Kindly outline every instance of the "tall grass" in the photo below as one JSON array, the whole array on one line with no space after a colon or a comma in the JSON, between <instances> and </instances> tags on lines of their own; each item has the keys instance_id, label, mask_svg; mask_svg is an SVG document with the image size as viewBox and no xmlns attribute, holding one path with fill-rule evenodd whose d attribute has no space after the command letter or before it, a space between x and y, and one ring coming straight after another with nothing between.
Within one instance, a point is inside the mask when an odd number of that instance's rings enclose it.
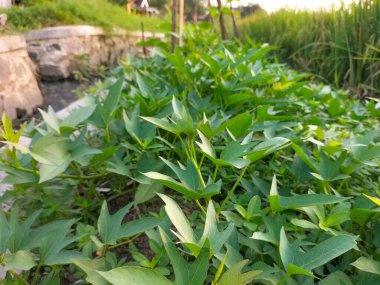
<instances>
[{"instance_id":1,"label":"tall grass","mask_svg":"<svg viewBox=\"0 0 380 285\"><path fill-rule=\"evenodd\" d=\"M111 4L108 0L57 0L53 1L42 1L26 7L15 7L3 10L8 16L9 26L12 31L21 31L61 25L86 24L107 28L112 28L117 27L129 30L140 30L141 22L144 22L145 30L152 31L159 31L164 20L156 17L146 17L135 15L127 14L124 8L120 6Z\"/></svg>"},{"instance_id":2,"label":"tall grass","mask_svg":"<svg viewBox=\"0 0 380 285\"><path fill-rule=\"evenodd\" d=\"M353 3L348 6L339 8L314 12L306 11L282 10L271 14L259 13L240 21L240 28L242 33L256 41L267 42L278 46L281 59L287 60L294 67L317 74L336 85L350 88L356 91L358 95L380 95L380 0L361 0L357 3Z\"/></svg>"}]
</instances>

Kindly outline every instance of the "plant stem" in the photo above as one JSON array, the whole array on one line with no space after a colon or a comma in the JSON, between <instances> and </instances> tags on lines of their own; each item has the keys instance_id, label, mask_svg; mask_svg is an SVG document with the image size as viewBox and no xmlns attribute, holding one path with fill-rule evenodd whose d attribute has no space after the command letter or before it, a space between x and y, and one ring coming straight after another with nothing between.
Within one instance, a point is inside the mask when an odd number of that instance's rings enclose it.
<instances>
[{"instance_id":1,"label":"plant stem","mask_svg":"<svg viewBox=\"0 0 380 285\"><path fill-rule=\"evenodd\" d=\"M120 246L131 243L132 242L142 235L142 233L141 233L139 234L138 234L132 238L118 244L111 246L108 247L109 250L113 249Z\"/></svg>"},{"instance_id":2,"label":"plant stem","mask_svg":"<svg viewBox=\"0 0 380 285\"><path fill-rule=\"evenodd\" d=\"M197 163L196 159L194 159L192 160L196 168L197 174L198 172L199 180L203 189L207 188L206 187L206 184L205 183L199 167Z\"/></svg>"},{"instance_id":3,"label":"plant stem","mask_svg":"<svg viewBox=\"0 0 380 285\"><path fill-rule=\"evenodd\" d=\"M213 176L212 180L214 184L215 182L218 171L219 167L220 166L216 165Z\"/></svg>"},{"instance_id":4,"label":"plant stem","mask_svg":"<svg viewBox=\"0 0 380 285\"><path fill-rule=\"evenodd\" d=\"M12 270L7 271L12 274L15 277L23 283L21 284L27 285L31 285L28 281L24 279L21 275Z\"/></svg>"},{"instance_id":5,"label":"plant stem","mask_svg":"<svg viewBox=\"0 0 380 285\"><path fill-rule=\"evenodd\" d=\"M207 215L207 213L204 208L200 203L199 200L195 200L196 202L196 203L202 212L206 215Z\"/></svg>"},{"instance_id":6,"label":"plant stem","mask_svg":"<svg viewBox=\"0 0 380 285\"><path fill-rule=\"evenodd\" d=\"M245 173L248 167L247 165L242 171L240 175L231 189L228 193L226 197L223 201L220 207L217 212L218 216L221 213L228 202L233 194L234 194L235 189L236 189Z\"/></svg>"},{"instance_id":7,"label":"plant stem","mask_svg":"<svg viewBox=\"0 0 380 285\"><path fill-rule=\"evenodd\" d=\"M108 125L106 128L105 126L105 131L106 139L107 143L110 143L110 135Z\"/></svg>"},{"instance_id":8,"label":"plant stem","mask_svg":"<svg viewBox=\"0 0 380 285\"><path fill-rule=\"evenodd\" d=\"M89 176L83 175L85 176L70 175L60 174L55 177L61 178L72 179L91 179L100 178L106 176L106 174L97 175ZM15 169L25 172L31 173L39 176L40 172L36 170L19 167L11 166Z\"/></svg>"},{"instance_id":9,"label":"plant stem","mask_svg":"<svg viewBox=\"0 0 380 285\"><path fill-rule=\"evenodd\" d=\"M187 147L182 138L180 135L177 135L181 142L185 151L186 155L189 159L191 159L191 155L188 151Z\"/></svg>"},{"instance_id":10,"label":"plant stem","mask_svg":"<svg viewBox=\"0 0 380 285\"><path fill-rule=\"evenodd\" d=\"M38 278L41 267L41 263L40 265L39 263L36 269L34 277L32 283L32 285L37 285Z\"/></svg>"},{"instance_id":11,"label":"plant stem","mask_svg":"<svg viewBox=\"0 0 380 285\"><path fill-rule=\"evenodd\" d=\"M281 285L289 278L289 275L287 274L276 284Z\"/></svg>"},{"instance_id":12,"label":"plant stem","mask_svg":"<svg viewBox=\"0 0 380 285\"><path fill-rule=\"evenodd\" d=\"M109 248L109 245L105 244L102 249L102 251L101 256L104 257L105 257L107 252Z\"/></svg>"}]
</instances>

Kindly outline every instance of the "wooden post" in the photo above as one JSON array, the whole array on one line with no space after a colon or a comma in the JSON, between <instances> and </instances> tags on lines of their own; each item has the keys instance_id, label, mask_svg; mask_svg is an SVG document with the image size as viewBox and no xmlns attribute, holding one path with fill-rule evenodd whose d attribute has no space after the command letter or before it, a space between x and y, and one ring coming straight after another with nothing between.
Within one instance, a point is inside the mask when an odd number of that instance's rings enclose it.
<instances>
[{"instance_id":1,"label":"wooden post","mask_svg":"<svg viewBox=\"0 0 380 285\"><path fill-rule=\"evenodd\" d=\"M144 26L143 22L141 22L141 26L142 38L143 43L144 41L143 48L143 55L146 56L147 56L148 52L147 54L147 50L145 44L145 35Z\"/></svg>"},{"instance_id":2,"label":"wooden post","mask_svg":"<svg viewBox=\"0 0 380 285\"><path fill-rule=\"evenodd\" d=\"M224 19L222 11L222 5L221 0L217 0L219 15L219 19L221 34L223 40L226 40L228 35L227 36L227 31L225 25Z\"/></svg>"},{"instance_id":3,"label":"wooden post","mask_svg":"<svg viewBox=\"0 0 380 285\"><path fill-rule=\"evenodd\" d=\"M184 25L184 0L179 0L180 2L180 8L179 19L180 17L179 24L179 41L181 47L182 45L182 40Z\"/></svg>"},{"instance_id":4,"label":"wooden post","mask_svg":"<svg viewBox=\"0 0 380 285\"><path fill-rule=\"evenodd\" d=\"M171 40L171 51L173 54L176 45L177 39L178 38L174 35L177 31L177 13L178 1L176 0L172 0L172 32L173 34Z\"/></svg>"}]
</instances>

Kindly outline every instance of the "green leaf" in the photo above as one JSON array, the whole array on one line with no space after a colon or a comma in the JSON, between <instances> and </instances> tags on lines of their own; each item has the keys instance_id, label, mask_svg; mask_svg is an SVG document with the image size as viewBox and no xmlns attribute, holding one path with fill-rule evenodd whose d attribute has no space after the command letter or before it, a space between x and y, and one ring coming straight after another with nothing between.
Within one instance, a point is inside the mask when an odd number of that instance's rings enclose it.
<instances>
[{"instance_id":1,"label":"green leaf","mask_svg":"<svg viewBox=\"0 0 380 285\"><path fill-rule=\"evenodd\" d=\"M318 170L316 164L305 152L301 147L296 144L293 143L292 146L293 148L301 159L310 167L313 171L318 172Z\"/></svg>"},{"instance_id":2,"label":"green leaf","mask_svg":"<svg viewBox=\"0 0 380 285\"><path fill-rule=\"evenodd\" d=\"M21 250L30 250L34 248L31 244L31 240L35 239L34 238L31 228L36 219L40 215L41 211L36 211L29 215L26 220L21 222L19 216L18 211L19 211L17 206L12 208L11 214L8 222L9 230L7 237L7 247L10 252L14 253Z\"/></svg>"},{"instance_id":3,"label":"green leaf","mask_svg":"<svg viewBox=\"0 0 380 285\"><path fill-rule=\"evenodd\" d=\"M236 141L232 141L234 142L229 143L222 151L220 155L220 160L217 160L226 163L227 165L231 165L235 167L240 169L248 165L249 161L246 159L240 157L246 155L251 147L251 144L247 144L243 145Z\"/></svg>"},{"instance_id":4,"label":"green leaf","mask_svg":"<svg viewBox=\"0 0 380 285\"><path fill-rule=\"evenodd\" d=\"M242 271L244 267L248 262L248 260L243 260L235 265L223 274L220 280L217 284L220 285L232 285L230 284L239 285L245 285L254 280L261 272L262 271L251 271L243 273L242 272Z\"/></svg>"},{"instance_id":5,"label":"green leaf","mask_svg":"<svg viewBox=\"0 0 380 285\"><path fill-rule=\"evenodd\" d=\"M287 139L282 137L275 137L270 139L269 139L262 142L257 145L247 154L247 158L249 159L251 163L259 160L273 153L289 146L291 141Z\"/></svg>"},{"instance_id":6,"label":"green leaf","mask_svg":"<svg viewBox=\"0 0 380 285\"><path fill-rule=\"evenodd\" d=\"M47 113L41 109L39 109L39 111L41 114L46 125L56 132L56 134L60 134L60 125L59 120L51 106L49 106L48 111Z\"/></svg>"},{"instance_id":7,"label":"green leaf","mask_svg":"<svg viewBox=\"0 0 380 285\"><path fill-rule=\"evenodd\" d=\"M203 234L200 241L200 244L204 244L208 239L210 246L211 250L211 254L217 254L221 248L224 246L231 235L234 229L234 226L231 222L228 226L224 231L219 232L217 225L217 218L215 209L211 200L208 205L204 230Z\"/></svg>"},{"instance_id":8,"label":"green leaf","mask_svg":"<svg viewBox=\"0 0 380 285\"><path fill-rule=\"evenodd\" d=\"M59 165L41 164L40 169L40 176L39 183L43 183L44 182L52 179L58 175L64 172L70 164L70 160L67 160L65 161Z\"/></svg>"},{"instance_id":9,"label":"green leaf","mask_svg":"<svg viewBox=\"0 0 380 285\"><path fill-rule=\"evenodd\" d=\"M290 263L287 266L287 271L289 275L303 275L308 276L313 278L317 278L317 277L313 275L313 274L306 270L300 267Z\"/></svg>"},{"instance_id":10,"label":"green leaf","mask_svg":"<svg viewBox=\"0 0 380 285\"><path fill-rule=\"evenodd\" d=\"M291 223L296 226L299 227L306 229L319 229L319 227L313 223L307 220L302 219L298 219L294 218L290 220Z\"/></svg>"},{"instance_id":11,"label":"green leaf","mask_svg":"<svg viewBox=\"0 0 380 285\"><path fill-rule=\"evenodd\" d=\"M349 197L339 197L331 195L317 194L312 194L302 195L287 197L278 195L276 178L274 175L272 183L272 186L269 198L270 204L273 211L281 211L289 209L298 209L311 206L333 204L340 203L351 198Z\"/></svg>"},{"instance_id":12,"label":"green leaf","mask_svg":"<svg viewBox=\"0 0 380 285\"><path fill-rule=\"evenodd\" d=\"M252 197L248 205L247 212L249 218L250 218L261 215L260 214L261 206L261 200L259 196L257 195L253 197Z\"/></svg>"},{"instance_id":13,"label":"green leaf","mask_svg":"<svg viewBox=\"0 0 380 285\"><path fill-rule=\"evenodd\" d=\"M348 220L350 220L350 213L351 203L345 202L341 203L340 203L333 208L330 213L330 214L324 222L323 220L323 226L328 227L336 226L339 225Z\"/></svg>"},{"instance_id":14,"label":"green leaf","mask_svg":"<svg viewBox=\"0 0 380 285\"><path fill-rule=\"evenodd\" d=\"M359 270L375 274L380 275L380 262L378 261L376 261L370 258L364 257L360 257L360 258L355 261L356 262L351 263L351 265L359 269Z\"/></svg>"},{"instance_id":15,"label":"green leaf","mask_svg":"<svg viewBox=\"0 0 380 285\"><path fill-rule=\"evenodd\" d=\"M356 237L352 236L344 235L334 236L318 244L312 248L304 252L299 251L300 239L292 244L289 243L284 230L283 227L281 231L280 244L280 256L286 269L289 263L290 264L300 267L308 271L312 270L327 263L333 259L341 255L350 250L356 246Z\"/></svg>"},{"instance_id":16,"label":"green leaf","mask_svg":"<svg viewBox=\"0 0 380 285\"><path fill-rule=\"evenodd\" d=\"M279 245L280 241L280 232L283 224L283 220L279 214L274 215L276 216L270 217L266 216L263 214L261 214L263 220L267 231L266 233L258 232L254 232L251 238L253 239L265 241L276 245Z\"/></svg>"},{"instance_id":17,"label":"green leaf","mask_svg":"<svg viewBox=\"0 0 380 285\"><path fill-rule=\"evenodd\" d=\"M107 272L103 272L97 271L100 275L113 285L141 285L145 284L164 285L175 285L175 283L169 280L155 271L151 269L144 268L135 266L126 266L124 267L120 267Z\"/></svg>"},{"instance_id":18,"label":"green leaf","mask_svg":"<svg viewBox=\"0 0 380 285\"><path fill-rule=\"evenodd\" d=\"M4 211L0 211L0 253L4 253L6 251L7 247L8 235L9 237L10 230L8 222L3 212Z\"/></svg>"},{"instance_id":19,"label":"green leaf","mask_svg":"<svg viewBox=\"0 0 380 285\"><path fill-rule=\"evenodd\" d=\"M187 167L178 167L169 161L163 158L160 159L164 162L164 163L170 167L177 176L183 185L190 190L195 192L199 189L200 185L200 181L199 183L200 178L196 169L196 167L193 162L194 161L188 160L187 163Z\"/></svg>"},{"instance_id":20,"label":"green leaf","mask_svg":"<svg viewBox=\"0 0 380 285\"><path fill-rule=\"evenodd\" d=\"M140 107L138 103L132 112L129 118L125 111L123 111L123 117L126 129L129 134L137 141L140 146L144 148L150 144L156 134L156 130L155 126L149 123L145 122L141 122L140 113Z\"/></svg>"},{"instance_id":21,"label":"green leaf","mask_svg":"<svg viewBox=\"0 0 380 285\"><path fill-rule=\"evenodd\" d=\"M292 244L288 242L284 228L282 226L280 233L280 241L279 250L282 262L284 266L284 268L288 270L290 264L294 264L293 265L297 264L296 257L297 259L298 249L300 243L299 241Z\"/></svg>"},{"instance_id":22,"label":"green leaf","mask_svg":"<svg viewBox=\"0 0 380 285\"><path fill-rule=\"evenodd\" d=\"M331 195L315 194L309 194L305 195L301 195L289 197L279 196L279 205L284 209L295 209L310 206L319 205L323 205L339 203L350 199L350 197L339 197Z\"/></svg>"},{"instance_id":23,"label":"green leaf","mask_svg":"<svg viewBox=\"0 0 380 285\"><path fill-rule=\"evenodd\" d=\"M142 96L145 98L148 98L153 95L153 93L148 85L144 79L140 74L139 72L135 72L136 81Z\"/></svg>"},{"instance_id":24,"label":"green leaf","mask_svg":"<svg viewBox=\"0 0 380 285\"><path fill-rule=\"evenodd\" d=\"M151 199L158 193L162 192L163 188L163 186L161 184L153 182L154 183L148 184L141 184L139 185L135 194L134 201L135 205L140 204L150 200Z\"/></svg>"},{"instance_id":25,"label":"green leaf","mask_svg":"<svg viewBox=\"0 0 380 285\"><path fill-rule=\"evenodd\" d=\"M197 142L196 142L201 149L201 151L207 155L212 158L216 158L216 154L215 151L210 142L203 133L198 130L197 131L199 136L201 140L201 143Z\"/></svg>"},{"instance_id":26,"label":"green leaf","mask_svg":"<svg viewBox=\"0 0 380 285\"><path fill-rule=\"evenodd\" d=\"M317 170L317 174L313 173L311 173L312 175L321 180L327 181L331 181L343 179L346 179L350 177L349 175L341 174L340 171L346 158L347 154L348 153L344 152L335 160L329 157L322 152L320 152L320 161L316 166Z\"/></svg>"},{"instance_id":27,"label":"green leaf","mask_svg":"<svg viewBox=\"0 0 380 285\"><path fill-rule=\"evenodd\" d=\"M110 172L118 174L123 176L127 176L130 177L131 175L130 170L127 163L121 160L119 156L115 154L115 155L112 156L112 158L108 160L106 164L107 166L107 170Z\"/></svg>"},{"instance_id":28,"label":"green leaf","mask_svg":"<svg viewBox=\"0 0 380 285\"><path fill-rule=\"evenodd\" d=\"M362 194L369 199L378 206L380 206L380 199L376 197L372 197L365 194Z\"/></svg>"},{"instance_id":29,"label":"green leaf","mask_svg":"<svg viewBox=\"0 0 380 285\"><path fill-rule=\"evenodd\" d=\"M247 132L252 124L253 120L253 116L250 112L246 112L244 113L238 114L238 115L227 121L226 126L231 133L232 133L235 138L239 138L247 134Z\"/></svg>"},{"instance_id":30,"label":"green leaf","mask_svg":"<svg viewBox=\"0 0 380 285\"><path fill-rule=\"evenodd\" d=\"M137 220L134 220L126 223L122 225L121 226L116 236L114 237L117 239L126 238L134 236L137 234L145 232L159 225L162 221L161 219L150 217L144 217Z\"/></svg>"},{"instance_id":31,"label":"green leaf","mask_svg":"<svg viewBox=\"0 0 380 285\"><path fill-rule=\"evenodd\" d=\"M163 194L158 194L165 203L165 209L168 216L178 232L176 234L181 241L182 242L192 244L198 244L196 238L189 221L188 220L178 205L174 200Z\"/></svg>"},{"instance_id":32,"label":"green leaf","mask_svg":"<svg viewBox=\"0 0 380 285\"><path fill-rule=\"evenodd\" d=\"M39 255L40 253L40 259L39 263L42 265L47 265L51 266L71 263L71 259L85 259L82 253L71 250L65 250L66 247L79 239L77 236L71 237L68 235L70 234L72 225L77 221L74 220L69 220L64 223L60 228L43 237L40 244Z\"/></svg>"},{"instance_id":33,"label":"green leaf","mask_svg":"<svg viewBox=\"0 0 380 285\"><path fill-rule=\"evenodd\" d=\"M7 254L5 255L3 263L5 264L4 269L5 271L14 270L29 270L35 266L36 266L36 262L34 260L33 254L29 251L22 250L12 254Z\"/></svg>"},{"instance_id":34,"label":"green leaf","mask_svg":"<svg viewBox=\"0 0 380 285\"><path fill-rule=\"evenodd\" d=\"M108 207L106 201L104 201L101 210L97 225L98 227L99 234L101 238L103 243L109 245L115 245L120 237L119 232L121 228L121 224L124 217L129 211L133 204L134 203L130 203L116 212L115 214L111 215L109 214Z\"/></svg>"},{"instance_id":35,"label":"green leaf","mask_svg":"<svg viewBox=\"0 0 380 285\"><path fill-rule=\"evenodd\" d=\"M72 111L65 119L64 118L60 124L61 127L67 127L74 128L88 119L94 112L96 108L96 105L89 105L91 106L81 107Z\"/></svg>"},{"instance_id":36,"label":"green leaf","mask_svg":"<svg viewBox=\"0 0 380 285\"><path fill-rule=\"evenodd\" d=\"M169 187L169 188L178 192L185 195L186 196L193 199L199 199L208 195L204 194L204 195L200 192L195 192L191 190L186 187L181 183L180 183L168 176L160 173L154 172L148 172L146 173L142 173L149 178L162 184L165 186Z\"/></svg>"},{"instance_id":37,"label":"green leaf","mask_svg":"<svg viewBox=\"0 0 380 285\"><path fill-rule=\"evenodd\" d=\"M107 97L106 98L102 107L101 108L101 112L105 125L108 125L110 121L112 114L115 110L117 106L118 101L122 91L124 80L124 75L123 75L109 88L109 92Z\"/></svg>"},{"instance_id":38,"label":"green leaf","mask_svg":"<svg viewBox=\"0 0 380 285\"><path fill-rule=\"evenodd\" d=\"M311 270L325 264L335 258L341 255L350 250L356 246L356 237L352 236L344 235L338 235L330 238L318 244L310 250L305 253L301 255L301 258L298 265L308 270Z\"/></svg>"},{"instance_id":39,"label":"green leaf","mask_svg":"<svg viewBox=\"0 0 380 285\"><path fill-rule=\"evenodd\" d=\"M144 120L149 122L159 127L160 128L165 130L169 132L177 135L181 133L181 130L175 125L169 122L166 118L162 119L157 118L153 117L142 117L144 116L140 117Z\"/></svg>"},{"instance_id":40,"label":"green leaf","mask_svg":"<svg viewBox=\"0 0 380 285\"><path fill-rule=\"evenodd\" d=\"M336 271L332 273L320 282L319 285L354 285L351 281L349 276L348 276L344 273L340 271Z\"/></svg>"},{"instance_id":41,"label":"green leaf","mask_svg":"<svg viewBox=\"0 0 380 285\"><path fill-rule=\"evenodd\" d=\"M85 260L81 260L73 259L72 262L82 270L86 273L87 277L86 276L86 281L94 285L109 285L109 281L108 283L99 273L99 271L100 271L106 270L106 263L103 257L102 259Z\"/></svg>"},{"instance_id":42,"label":"green leaf","mask_svg":"<svg viewBox=\"0 0 380 285\"><path fill-rule=\"evenodd\" d=\"M173 266L175 277L175 285L203 285L206 279L209 266L209 251L207 248L203 248L197 257L195 261L191 264L185 261L185 260L178 251L176 247L163 230L159 227L161 237L165 247L167 253L170 259Z\"/></svg>"},{"instance_id":43,"label":"green leaf","mask_svg":"<svg viewBox=\"0 0 380 285\"><path fill-rule=\"evenodd\" d=\"M219 193L220 191L220 183L216 183L208 184L203 190L199 180L203 179L198 173L193 161L189 160L187 162L187 168L180 164L181 168L175 165L169 161L163 158L160 159L176 174L180 181L179 182L169 176L159 173L155 172L151 172L143 173L147 177L160 183L178 192L183 194L188 197L193 199L208 198Z\"/></svg>"},{"instance_id":44,"label":"green leaf","mask_svg":"<svg viewBox=\"0 0 380 285\"><path fill-rule=\"evenodd\" d=\"M51 135L47 135L36 141L33 146L31 154L35 160L43 164L52 165L59 165L71 158L68 150L68 145L69 139L64 137L60 137Z\"/></svg>"}]
</instances>

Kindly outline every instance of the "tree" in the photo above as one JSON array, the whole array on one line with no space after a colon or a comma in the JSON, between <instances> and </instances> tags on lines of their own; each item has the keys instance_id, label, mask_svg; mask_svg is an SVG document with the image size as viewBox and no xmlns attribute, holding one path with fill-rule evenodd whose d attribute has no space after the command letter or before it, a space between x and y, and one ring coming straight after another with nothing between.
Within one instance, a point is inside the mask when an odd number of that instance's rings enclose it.
<instances>
[{"instance_id":1,"label":"tree","mask_svg":"<svg viewBox=\"0 0 380 285\"><path fill-rule=\"evenodd\" d=\"M251 4L247 6L245 6L240 8L240 16L243 18L248 16L252 14L257 12L264 11L264 9L258 4Z\"/></svg>"},{"instance_id":2,"label":"tree","mask_svg":"<svg viewBox=\"0 0 380 285\"><path fill-rule=\"evenodd\" d=\"M227 31L225 25L222 6L221 0L217 0L219 15L219 22L220 26L221 34L223 40L226 40L228 36Z\"/></svg>"}]
</instances>

